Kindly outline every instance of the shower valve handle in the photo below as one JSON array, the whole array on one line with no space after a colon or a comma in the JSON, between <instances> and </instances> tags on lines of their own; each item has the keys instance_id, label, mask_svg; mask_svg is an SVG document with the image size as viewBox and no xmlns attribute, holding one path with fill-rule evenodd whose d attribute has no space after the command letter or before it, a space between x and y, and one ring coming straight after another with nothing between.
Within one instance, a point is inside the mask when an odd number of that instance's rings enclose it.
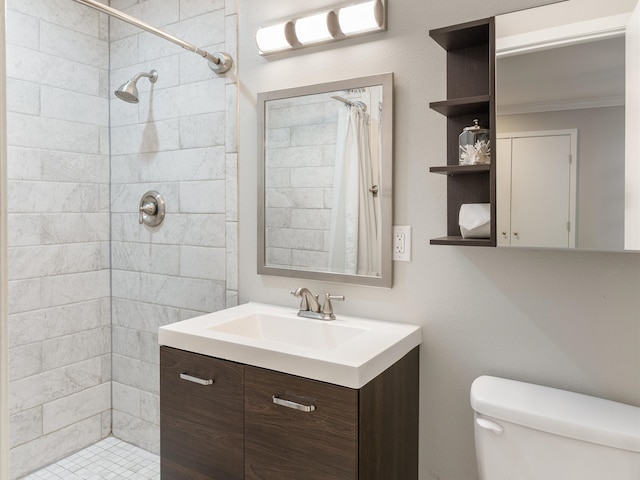
<instances>
[{"instance_id":1,"label":"shower valve handle","mask_svg":"<svg viewBox=\"0 0 640 480\"><path fill-rule=\"evenodd\" d=\"M154 227L160 225L164 219L165 215L165 203L163 198L157 191L148 191L142 197L139 206L139 223Z\"/></svg>"},{"instance_id":2,"label":"shower valve handle","mask_svg":"<svg viewBox=\"0 0 640 480\"><path fill-rule=\"evenodd\" d=\"M139 223L142 224L143 222L143 218L144 214L152 216L156 215L157 211L157 204L153 202L149 202L144 204L139 207Z\"/></svg>"}]
</instances>

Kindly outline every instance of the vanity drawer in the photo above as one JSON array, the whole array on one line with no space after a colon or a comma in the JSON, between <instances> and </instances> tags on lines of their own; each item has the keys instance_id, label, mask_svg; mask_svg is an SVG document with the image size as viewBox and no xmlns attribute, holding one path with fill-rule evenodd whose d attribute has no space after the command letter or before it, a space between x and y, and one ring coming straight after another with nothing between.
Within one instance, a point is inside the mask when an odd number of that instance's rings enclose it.
<instances>
[{"instance_id":1,"label":"vanity drawer","mask_svg":"<svg viewBox=\"0 0 640 480\"><path fill-rule=\"evenodd\" d=\"M245 480L350 480L358 478L358 391L347 388L259 368L247 366L245 370Z\"/></svg>"},{"instance_id":2,"label":"vanity drawer","mask_svg":"<svg viewBox=\"0 0 640 480\"><path fill-rule=\"evenodd\" d=\"M224 480L239 480L243 478L244 470L243 458L244 454L244 402L244 365L166 347L161 347L160 363L161 413L161 468L163 480L207 479Z\"/></svg>"}]
</instances>

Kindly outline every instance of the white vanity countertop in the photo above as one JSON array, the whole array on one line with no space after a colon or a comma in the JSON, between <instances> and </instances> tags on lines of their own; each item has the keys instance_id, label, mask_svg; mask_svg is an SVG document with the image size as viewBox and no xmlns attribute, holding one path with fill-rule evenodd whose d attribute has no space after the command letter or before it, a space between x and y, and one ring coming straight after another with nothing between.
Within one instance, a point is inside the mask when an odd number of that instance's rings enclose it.
<instances>
[{"instance_id":1,"label":"white vanity countertop","mask_svg":"<svg viewBox=\"0 0 640 480\"><path fill-rule=\"evenodd\" d=\"M325 321L298 317L296 309L250 302L242 305L159 327L158 344L209 356L269 369L356 389L361 388L421 343L421 330L419 326L393 322L385 322L340 315L335 320Z\"/></svg>"}]
</instances>

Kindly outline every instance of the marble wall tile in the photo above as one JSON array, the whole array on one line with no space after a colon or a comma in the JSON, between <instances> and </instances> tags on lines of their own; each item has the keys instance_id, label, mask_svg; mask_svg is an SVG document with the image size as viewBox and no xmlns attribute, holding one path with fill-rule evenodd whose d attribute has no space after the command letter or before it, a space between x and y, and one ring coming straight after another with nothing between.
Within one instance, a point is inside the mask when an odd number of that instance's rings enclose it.
<instances>
[{"instance_id":1,"label":"marble wall tile","mask_svg":"<svg viewBox=\"0 0 640 480\"><path fill-rule=\"evenodd\" d=\"M334 168L325 166L316 166L312 167L290 168L291 187L295 188L320 187L331 187L334 182Z\"/></svg>"},{"instance_id":2,"label":"marble wall tile","mask_svg":"<svg viewBox=\"0 0 640 480\"><path fill-rule=\"evenodd\" d=\"M114 381L112 382L113 402L113 409L135 417L141 417L141 390Z\"/></svg>"},{"instance_id":3,"label":"marble wall tile","mask_svg":"<svg viewBox=\"0 0 640 480\"><path fill-rule=\"evenodd\" d=\"M34 310L23 313L11 315L9 323L9 344L10 348L26 345L35 342L41 342L49 338L72 334L101 327L110 326L110 302L108 298L44 309Z\"/></svg>"},{"instance_id":4,"label":"marble wall tile","mask_svg":"<svg viewBox=\"0 0 640 480\"><path fill-rule=\"evenodd\" d=\"M108 126L109 122L108 111L108 99L97 96L78 93L55 87L42 86L41 91L41 114L45 117L83 123L90 125Z\"/></svg>"},{"instance_id":5,"label":"marble wall tile","mask_svg":"<svg viewBox=\"0 0 640 480\"><path fill-rule=\"evenodd\" d=\"M147 301L179 308L187 308L201 311L212 312L224 308L224 283L212 280L176 277L170 277L148 274L140 274L140 281L141 297Z\"/></svg>"},{"instance_id":6,"label":"marble wall tile","mask_svg":"<svg viewBox=\"0 0 640 480\"><path fill-rule=\"evenodd\" d=\"M183 117L180 120L180 142L181 148L195 148L219 145L225 145L225 112L216 112L216 113Z\"/></svg>"},{"instance_id":7,"label":"marble wall tile","mask_svg":"<svg viewBox=\"0 0 640 480\"><path fill-rule=\"evenodd\" d=\"M226 199L225 184L225 180L215 180L211 181L200 181L184 182L180 183L179 200L180 212L185 213L225 213L225 205Z\"/></svg>"},{"instance_id":8,"label":"marble wall tile","mask_svg":"<svg viewBox=\"0 0 640 480\"><path fill-rule=\"evenodd\" d=\"M112 350L114 354L139 360L153 364L159 364L159 351L157 339L157 332L147 332L119 326L112 326Z\"/></svg>"},{"instance_id":9,"label":"marble wall tile","mask_svg":"<svg viewBox=\"0 0 640 480\"><path fill-rule=\"evenodd\" d=\"M113 127L111 130L111 148L112 154L116 155L153 152L160 150L175 150L179 149L179 122L176 118L163 121L153 121L143 124L130 125L121 127Z\"/></svg>"},{"instance_id":10,"label":"marble wall tile","mask_svg":"<svg viewBox=\"0 0 640 480\"><path fill-rule=\"evenodd\" d=\"M8 168L8 178L19 180L40 180L62 182L66 182L108 184L109 166L109 157L105 155L100 155L66 152L61 152L25 147L12 147L8 147L8 155L12 159Z\"/></svg>"},{"instance_id":11,"label":"marble wall tile","mask_svg":"<svg viewBox=\"0 0 640 480\"><path fill-rule=\"evenodd\" d=\"M9 395L10 413L14 413L35 407L101 384L101 361L99 357L95 357L88 360L22 379L10 382Z\"/></svg>"},{"instance_id":12,"label":"marble wall tile","mask_svg":"<svg viewBox=\"0 0 640 480\"><path fill-rule=\"evenodd\" d=\"M197 179L202 180L225 179L226 159L223 147L208 147L206 148L196 148L185 150L114 156L112 158L112 184L131 183L141 182L146 183L184 181Z\"/></svg>"},{"instance_id":13,"label":"marble wall tile","mask_svg":"<svg viewBox=\"0 0 640 480\"><path fill-rule=\"evenodd\" d=\"M179 206L179 184L175 182L167 183L158 183L144 184L134 183L116 184L111 186L111 211L115 213L133 212L138 213L140 200L145 192L151 190L156 190L162 195L165 201L166 214L174 213L180 211ZM143 228L138 221L139 228ZM157 228L162 228L163 223Z\"/></svg>"},{"instance_id":14,"label":"marble wall tile","mask_svg":"<svg viewBox=\"0 0 640 480\"><path fill-rule=\"evenodd\" d=\"M75 31L80 32L93 37L99 38L99 13L95 10L86 7L74 2L70 3L66 0L7 0L7 9L38 18L46 22L65 27Z\"/></svg>"},{"instance_id":15,"label":"marble wall tile","mask_svg":"<svg viewBox=\"0 0 640 480\"><path fill-rule=\"evenodd\" d=\"M40 406L20 412L10 416L9 421L9 443L10 449L40 437L42 434L42 407Z\"/></svg>"},{"instance_id":16,"label":"marble wall tile","mask_svg":"<svg viewBox=\"0 0 640 480\"><path fill-rule=\"evenodd\" d=\"M8 187L8 201L9 207L13 213L32 213L65 212L79 213L109 211L103 209L100 200L99 185L93 184L66 183L56 182L38 182L18 180L11 180Z\"/></svg>"},{"instance_id":17,"label":"marble wall tile","mask_svg":"<svg viewBox=\"0 0 640 480\"><path fill-rule=\"evenodd\" d=\"M44 307L49 307L80 302L108 297L110 293L110 273L107 269L103 270L66 275L62 275L42 278L42 302Z\"/></svg>"},{"instance_id":18,"label":"marble wall tile","mask_svg":"<svg viewBox=\"0 0 640 480\"><path fill-rule=\"evenodd\" d=\"M99 68L39 52L31 48L20 47L12 45L8 41L7 46L7 77L14 78L50 86L64 88L90 95L97 95L99 91Z\"/></svg>"},{"instance_id":19,"label":"marble wall tile","mask_svg":"<svg viewBox=\"0 0 640 480\"><path fill-rule=\"evenodd\" d=\"M94 154L100 153L100 132L98 127L92 125L13 113L8 113L8 119L7 140L10 145L17 146Z\"/></svg>"},{"instance_id":20,"label":"marble wall tile","mask_svg":"<svg viewBox=\"0 0 640 480\"><path fill-rule=\"evenodd\" d=\"M267 229L266 236L266 242L267 246L272 247L285 248L314 250L318 251L323 249L324 245L324 236L322 230L278 229Z\"/></svg>"},{"instance_id":21,"label":"marble wall tile","mask_svg":"<svg viewBox=\"0 0 640 480\"><path fill-rule=\"evenodd\" d=\"M302 125L297 125L290 128L291 132L290 145L293 147L297 146L320 145L335 145L337 138L337 123L322 123L324 124Z\"/></svg>"},{"instance_id":22,"label":"marble wall tile","mask_svg":"<svg viewBox=\"0 0 640 480\"><path fill-rule=\"evenodd\" d=\"M321 252L298 249L293 249L292 252L291 265L295 267L315 269L316 270L323 271L328 269L329 261L329 257L328 252Z\"/></svg>"},{"instance_id":23,"label":"marble wall tile","mask_svg":"<svg viewBox=\"0 0 640 480\"><path fill-rule=\"evenodd\" d=\"M160 396L146 392L141 392L141 416L142 420L152 423L159 426L160 422Z\"/></svg>"},{"instance_id":24,"label":"marble wall tile","mask_svg":"<svg viewBox=\"0 0 640 480\"><path fill-rule=\"evenodd\" d=\"M331 209L291 209L291 228L296 229L309 229L313 230L317 229L322 230L330 230L331 218Z\"/></svg>"},{"instance_id":25,"label":"marble wall tile","mask_svg":"<svg viewBox=\"0 0 640 480\"><path fill-rule=\"evenodd\" d=\"M139 103L139 113L141 119L155 120L157 122L173 119L177 117L184 117L224 111L226 103L224 78L210 78L205 80L167 88L160 88L160 86L152 92L153 102ZM171 149L161 144L157 150Z\"/></svg>"},{"instance_id":26,"label":"marble wall tile","mask_svg":"<svg viewBox=\"0 0 640 480\"><path fill-rule=\"evenodd\" d=\"M20 113L32 115L40 115L40 86L36 83L10 78L8 78L6 87L7 89L7 111L16 113Z\"/></svg>"},{"instance_id":27,"label":"marble wall tile","mask_svg":"<svg viewBox=\"0 0 640 480\"><path fill-rule=\"evenodd\" d=\"M161 245L146 243L114 242L111 243L112 267L114 269L170 275L178 275L180 271L180 247L176 245Z\"/></svg>"},{"instance_id":28,"label":"marble wall tile","mask_svg":"<svg viewBox=\"0 0 640 480\"><path fill-rule=\"evenodd\" d=\"M109 214L105 212L103 213L64 213L42 214L35 220L40 223L40 239L43 244L52 244L72 242L87 242L105 240L109 240Z\"/></svg>"},{"instance_id":29,"label":"marble wall tile","mask_svg":"<svg viewBox=\"0 0 640 480\"><path fill-rule=\"evenodd\" d=\"M140 20L161 28L161 26L179 21L179 0L148 0L123 8L124 12ZM132 34L139 33L139 29L116 19L112 19L110 36L112 40L116 40Z\"/></svg>"},{"instance_id":30,"label":"marble wall tile","mask_svg":"<svg viewBox=\"0 0 640 480\"><path fill-rule=\"evenodd\" d=\"M12 381L38 374L42 372L42 346L40 342L37 342L26 345L10 349L9 352L9 379Z\"/></svg>"},{"instance_id":31,"label":"marble wall tile","mask_svg":"<svg viewBox=\"0 0 640 480\"><path fill-rule=\"evenodd\" d=\"M52 23L42 22L40 24L39 51L70 60L105 69L109 68L108 60L109 58L109 46L108 42L94 35L88 35L71 30L66 26L59 26Z\"/></svg>"},{"instance_id":32,"label":"marble wall tile","mask_svg":"<svg viewBox=\"0 0 640 480\"><path fill-rule=\"evenodd\" d=\"M238 290L238 272L239 268L238 263L238 222L227 222L226 229L226 242L227 256L226 275L227 289L234 290Z\"/></svg>"},{"instance_id":33,"label":"marble wall tile","mask_svg":"<svg viewBox=\"0 0 640 480\"><path fill-rule=\"evenodd\" d=\"M90 418L53 432L48 435L42 436L34 440L13 448L10 453L10 461L11 467L10 480L18 479L37 468L54 462L66 456L71 452L76 452L100 440L102 433L102 424L101 415L97 415Z\"/></svg>"},{"instance_id":34,"label":"marble wall tile","mask_svg":"<svg viewBox=\"0 0 640 480\"><path fill-rule=\"evenodd\" d=\"M139 57L139 38L136 34L110 43L110 50L111 68L114 70L129 66L138 63ZM120 83L123 83L127 80L122 79Z\"/></svg>"},{"instance_id":35,"label":"marble wall tile","mask_svg":"<svg viewBox=\"0 0 640 480\"><path fill-rule=\"evenodd\" d=\"M6 24L6 39L9 44L35 49L39 45L40 23L38 19L34 17L20 13L12 9L7 9L5 18Z\"/></svg>"},{"instance_id":36,"label":"marble wall tile","mask_svg":"<svg viewBox=\"0 0 640 480\"><path fill-rule=\"evenodd\" d=\"M49 339L42 342L42 367L43 371L55 369L63 366L72 364L106 354L110 351L110 327L102 327L92 330L88 330L78 333Z\"/></svg>"},{"instance_id":37,"label":"marble wall tile","mask_svg":"<svg viewBox=\"0 0 640 480\"><path fill-rule=\"evenodd\" d=\"M104 257L104 245L100 242L86 243L50 245L20 247L12 247L9 251L9 280L32 278L35 277L77 273L105 269L109 268L109 259Z\"/></svg>"},{"instance_id":38,"label":"marble wall tile","mask_svg":"<svg viewBox=\"0 0 640 480\"><path fill-rule=\"evenodd\" d=\"M159 369L157 364L152 364L117 354L113 354L113 381L142 390L152 393L159 394Z\"/></svg>"},{"instance_id":39,"label":"marble wall tile","mask_svg":"<svg viewBox=\"0 0 640 480\"><path fill-rule=\"evenodd\" d=\"M183 316L181 309L168 306L139 302L117 297L113 299L113 325L153 333L157 333L157 329L161 326L183 320L195 315Z\"/></svg>"},{"instance_id":40,"label":"marble wall tile","mask_svg":"<svg viewBox=\"0 0 640 480\"><path fill-rule=\"evenodd\" d=\"M180 275L185 277L200 278L223 281L226 281L226 258L227 250L222 248L197 247L184 245L180 247Z\"/></svg>"},{"instance_id":41,"label":"marble wall tile","mask_svg":"<svg viewBox=\"0 0 640 480\"><path fill-rule=\"evenodd\" d=\"M304 166L324 166L324 147L320 145L318 146L310 146L273 149L266 152L267 157L266 162L269 168L295 167Z\"/></svg>"},{"instance_id":42,"label":"marble wall tile","mask_svg":"<svg viewBox=\"0 0 640 480\"><path fill-rule=\"evenodd\" d=\"M274 208L304 208L309 209L324 208L324 192L322 188L306 188L302 189L294 188L267 188L265 203L267 207Z\"/></svg>"},{"instance_id":43,"label":"marble wall tile","mask_svg":"<svg viewBox=\"0 0 640 480\"><path fill-rule=\"evenodd\" d=\"M111 408L111 387L110 383L103 383L99 385L51 402L44 404L42 413L43 431L45 435L69 426L86 419L93 417Z\"/></svg>"},{"instance_id":44,"label":"marble wall tile","mask_svg":"<svg viewBox=\"0 0 640 480\"><path fill-rule=\"evenodd\" d=\"M180 16L181 20L205 14L213 10L217 10L224 9L225 5L225 0L181 0L180 5Z\"/></svg>"},{"instance_id":45,"label":"marble wall tile","mask_svg":"<svg viewBox=\"0 0 640 480\"><path fill-rule=\"evenodd\" d=\"M238 218L238 174L237 176L238 168L238 157L237 153L227 154L226 169L225 201L226 203L226 220L237 222Z\"/></svg>"},{"instance_id":46,"label":"marble wall tile","mask_svg":"<svg viewBox=\"0 0 640 480\"><path fill-rule=\"evenodd\" d=\"M153 453L160 454L160 442L158 425L126 414L117 410L113 410L113 433L116 437L133 444Z\"/></svg>"}]
</instances>

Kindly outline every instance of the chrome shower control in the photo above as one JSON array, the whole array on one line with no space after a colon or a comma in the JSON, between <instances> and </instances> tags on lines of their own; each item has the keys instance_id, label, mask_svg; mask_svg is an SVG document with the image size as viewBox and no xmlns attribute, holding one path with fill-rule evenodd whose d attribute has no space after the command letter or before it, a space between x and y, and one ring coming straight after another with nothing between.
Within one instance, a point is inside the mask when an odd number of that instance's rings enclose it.
<instances>
[{"instance_id":1,"label":"chrome shower control","mask_svg":"<svg viewBox=\"0 0 640 480\"><path fill-rule=\"evenodd\" d=\"M165 213L165 203L162 195L155 191L148 191L141 197L139 208L139 223L142 224L153 227L160 225L164 219Z\"/></svg>"}]
</instances>

